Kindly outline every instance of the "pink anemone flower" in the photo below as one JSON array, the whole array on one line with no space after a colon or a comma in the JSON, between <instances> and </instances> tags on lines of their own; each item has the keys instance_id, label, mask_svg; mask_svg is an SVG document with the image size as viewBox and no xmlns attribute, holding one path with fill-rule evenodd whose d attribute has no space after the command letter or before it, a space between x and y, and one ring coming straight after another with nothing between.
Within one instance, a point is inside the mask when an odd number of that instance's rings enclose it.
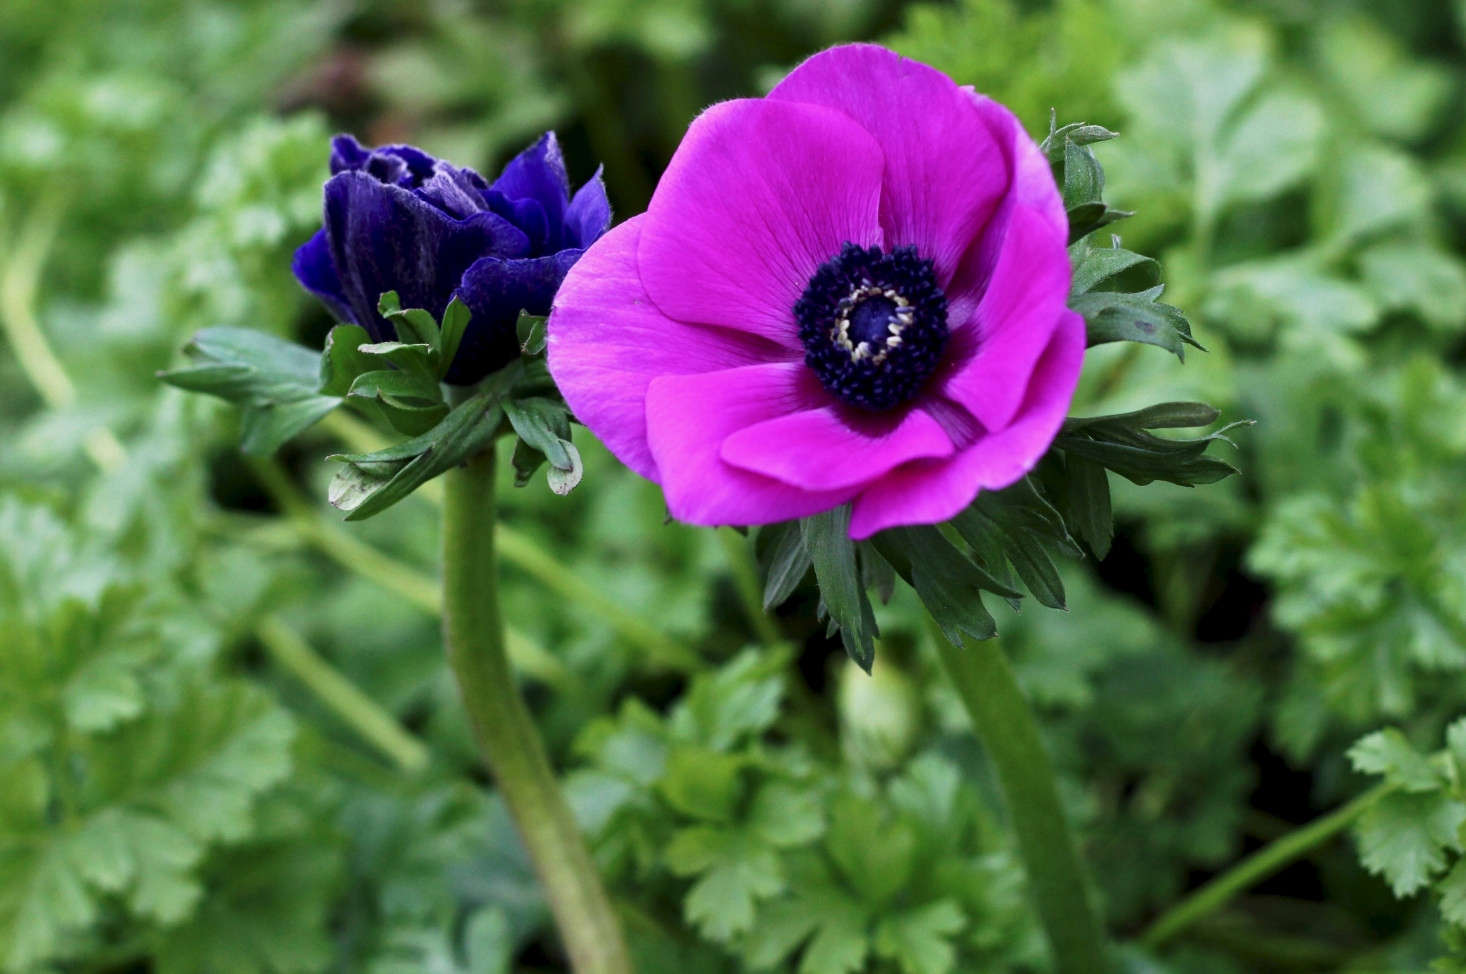
<instances>
[{"instance_id":1,"label":"pink anemone flower","mask_svg":"<svg viewBox=\"0 0 1466 974\"><path fill-rule=\"evenodd\" d=\"M702 525L753 525L797 519L851 503L850 535L859 540L891 526L945 522L970 504L979 492L1011 486L1037 463L1059 430L1077 382L1085 346L1085 323L1066 306L1071 276L1065 211L1047 162L1009 110L932 68L873 45L836 46L805 61L766 97L717 103L694 120L643 213L610 230L571 269L556 297L548 325L550 369L572 410L624 464L662 486L673 518Z\"/></svg>"}]
</instances>

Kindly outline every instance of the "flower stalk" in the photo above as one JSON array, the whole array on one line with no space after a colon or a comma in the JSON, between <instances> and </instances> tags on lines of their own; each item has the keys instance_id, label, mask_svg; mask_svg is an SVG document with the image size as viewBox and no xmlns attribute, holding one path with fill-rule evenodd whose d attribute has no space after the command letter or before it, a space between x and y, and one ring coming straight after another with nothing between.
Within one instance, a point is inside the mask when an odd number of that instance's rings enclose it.
<instances>
[{"instance_id":1,"label":"flower stalk","mask_svg":"<svg viewBox=\"0 0 1466 974\"><path fill-rule=\"evenodd\" d=\"M997 772L1039 917L1050 944L1057 974L1086 974L1103 968L1104 938L1090 892L1090 884L1057 791L1052 765L1028 702L997 640L970 640L968 647L955 646L933 624L930 628L938 654Z\"/></svg>"},{"instance_id":2,"label":"flower stalk","mask_svg":"<svg viewBox=\"0 0 1466 974\"><path fill-rule=\"evenodd\" d=\"M556 781L539 733L516 687L505 649L504 629L498 601L494 529L494 454L486 451L444 476L443 554L444 560L444 632L448 661L458 683L475 735L524 841L577 974L630 974L632 969L621 931L586 845Z\"/></svg>"}]
</instances>

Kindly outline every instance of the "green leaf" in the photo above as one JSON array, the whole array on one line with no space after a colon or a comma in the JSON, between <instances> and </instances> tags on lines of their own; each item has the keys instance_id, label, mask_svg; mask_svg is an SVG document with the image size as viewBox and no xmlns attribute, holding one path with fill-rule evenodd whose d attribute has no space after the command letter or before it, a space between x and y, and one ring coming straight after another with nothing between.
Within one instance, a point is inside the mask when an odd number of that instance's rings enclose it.
<instances>
[{"instance_id":1,"label":"green leaf","mask_svg":"<svg viewBox=\"0 0 1466 974\"><path fill-rule=\"evenodd\" d=\"M447 373L455 358L467 328L471 320L471 312L455 294L445 310L442 319L436 347L440 364L440 376Z\"/></svg>"},{"instance_id":2,"label":"green leaf","mask_svg":"<svg viewBox=\"0 0 1466 974\"><path fill-rule=\"evenodd\" d=\"M980 590L986 589L1007 598L1018 598L1020 594L971 560L934 527L890 528L871 539L877 549L912 586L925 607L949 639L961 646L964 633L974 638L985 639L996 635L996 623L982 604Z\"/></svg>"},{"instance_id":3,"label":"green leaf","mask_svg":"<svg viewBox=\"0 0 1466 974\"><path fill-rule=\"evenodd\" d=\"M743 836L727 830L700 826L677 831L667 847L665 857L668 866L675 875L699 877L689 890L684 905L684 915L705 937L726 944L750 929L754 922L756 902L783 891L785 883L778 859L769 849L748 842Z\"/></svg>"},{"instance_id":4,"label":"green leaf","mask_svg":"<svg viewBox=\"0 0 1466 974\"><path fill-rule=\"evenodd\" d=\"M748 828L771 846L785 848L805 845L820 837L826 828L822 802L818 796L804 785L775 780L764 784L755 794L747 819Z\"/></svg>"},{"instance_id":5,"label":"green leaf","mask_svg":"<svg viewBox=\"0 0 1466 974\"><path fill-rule=\"evenodd\" d=\"M1466 805L1436 791L1427 793L1399 793L1386 795L1364 812L1355 828L1361 860L1369 871L1385 878L1398 898L1409 896L1428 884L1446 865L1448 852L1460 852L1459 830L1466 821Z\"/></svg>"},{"instance_id":6,"label":"green leaf","mask_svg":"<svg viewBox=\"0 0 1466 974\"><path fill-rule=\"evenodd\" d=\"M785 522L761 527L758 540L761 561L765 576L763 607L766 612L775 608L787 600L810 570L811 559L804 542L804 533L797 522Z\"/></svg>"},{"instance_id":7,"label":"green leaf","mask_svg":"<svg viewBox=\"0 0 1466 974\"><path fill-rule=\"evenodd\" d=\"M1146 431L1152 429L1188 427L1212 422L1217 414L1211 407L1196 403L1165 403L1132 413L1067 420L1054 444L1068 456L1076 456L1095 462L1135 483L1143 485L1158 480L1188 486L1215 482L1238 472L1230 464L1203 455L1214 441L1230 442L1225 435L1230 426L1209 435L1190 439L1174 439L1158 437Z\"/></svg>"},{"instance_id":8,"label":"green leaf","mask_svg":"<svg viewBox=\"0 0 1466 974\"><path fill-rule=\"evenodd\" d=\"M419 373L391 369L364 372L357 376L350 386L348 395L355 398L378 399L389 405L408 408L441 404L441 390L436 380Z\"/></svg>"},{"instance_id":9,"label":"green leaf","mask_svg":"<svg viewBox=\"0 0 1466 974\"><path fill-rule=\"evenodd\" d=\"M1129 341L1154 345L1171 352L1184 361L1185 346L1202 348L1191 336L1189 321L1181 310L1158 300L1165 286L1157 285L1141 292L1092 291L1073 297L1070 302L1070 308L1085 318L1088 346L1117 341Z\"/></svg>"},{"instance_id":10,"label":"green leaf","mask_svg":"<svg viewBox=\"0 0 1466 974\"><path fill-rule=\"evenodd\" d=\"M885 905L899 896L909 885L917 865L916 851L919 844L919 837L910 822L900 817L892 817L876 802L846 792L835 799L830 808L831 821L825 840L826 849L850 885L868 904Z\"/></svg>"},{"instance_id":11,"label":"green leaf","mask_svg":"<svg viewBox=\"0 0 1466 974\"><path fill-rule=\"evenodd\" d=\"M1384 309L1412 312L1429 327L1450 332L1459 332L1466 328L1466 270L1458 259L1436 247L1421 243L1390 242L1374 245L1359 256L1360 267L1365 285Z\"/></svg>"},{"instance_id":12,"label":"green leaf","mask_svg":"<svg viewBox=\"0 0 1466 974\"><path fill-rule=\"evenodd\" d=\"M235 683L187 687L171 705L154 709L107 735L83 737L66 761L88 771L71 817L59 823L7 816L0 824L0 966L19 971L67 952L67 943L99 919L98 896L116 896L132 916L164 924L178 923L193 910L202 892L196 869L209 845L244 840L255 826L251 811L256 798L289 774L294 723L257 690Z\"/></svg>"},{"instance_id":13,"label":"green leaf","mask_svg":"<svg viewBox=\"0 0 1466 974\"><path fill-rule=\"evenodd\" d=\"M198 364L160 373L158 377L174 386L223 398L243 407L244 451L254 454L268 454L318 421L342 402L339 396L319 394L322 372L320 356L303 347L255 330L219 326L199 331L184 349L185 355Z\"/></svg>"},{"instance_id":14,"label":"green leaf","mask_svg":"<svg viewBox=\"0 0 1466 974\"><path fill-rule=\"evenodd\" d=\"M701 820L716 822L729 822L745 791L741 773L745 762L741 757L699 746L681 745L672 748L667 755L664 773L659 785L659 791L670 806L682 814Z\"/></svg>"},{"instance_id":15,"label":"green leaf","mask_svg":"<svg viewBox=\"0 0 1466 974\"><path fill-rule=\"evenodd\" d=\"M851 659L868 672L874 659L874 638L878 633L873 611L863 586L856 560L855 547L848 534L850 510L847 505L825 513L804 519L801 523L804 545L809 555L829 618L839 629L844 646Z\"/></svg>"},{"instance_id":16,"label":"green leaf","mask_svg":"<svg viewBox=\"0 0 1466 974\"><path fill-rule=\"evenodd\" d=\"M1077 455L1064 456L1064 491L1060 499L1064 521L1088 547L1097 559L1106 558L1114 533L1114 529L1108 475L1103 465Z\"/></svg>"},{"instance_id":17,"label":"green leaf","mask_svg":"<svg viewBox=\"0 0 1466 974\"><path fill-rule=\"evenodd\" d=\"M433 382L437 382L438 370L432 346L425 343L407 343L395 341L360 345L358 350L361 354L385 360L405 372L411 373Z\"/></svg>"},{"instance_id":18,"label":"green leaf","mask_svg":"<svg viewBox=\"0 0 1466 974\"><path fill-rule=\"evenodd\" d=\"M569 412L563 404L543 397L532 397L523 399L506 398L502 403L505 414L519 438L530 447L541 452L553 467L563 470L572 468L570 455L565 448L570 438Z\"/></svg>"},{"instance_id":19,"label":"green leaf","mask_svg":"<svg viewBox=\"0 0 1466 974\"><path fill-rule=\"evenodd\" d=\"M1404 735L1393 727L1367 735L1357 742L1348 752L1348 757L1356 770L1362 773L1382 775L1390 782L1409 792L1425 792L1438 790L1446 784L1444 774L1429 758L1414 749Z\"/></svg>"},{"instance_id":20,"label":"green leaf","mask_svg":"<svg viewBox=\"0 0 1466 974\"><path fill-rule=\"evenodd\" d=\"M1040 144L1040 150L1051 163L1063 162L1069 145L1084 146L1117 138L1119 134L1099 125L1080 123L1070 123L1056 128L1056 118L1051 110L1050 132Z\"/></svg>"},{"instance_id":21,"label":"green leaf","mask_svg":"<svg viewBox=\"0 0 1466 974\"><path fill-rule=\"evenodd\" d=\"M344 462L346 466L333 477L328 496L331 503L348 514L347 520L358 520L370 517L392 506L423 483L465 461L481 450L489 447L500 424L502 409L485 394L480 394L461 403L431 430L413 439L371 454L339 455L333 458Z\"/></svg>"},{"instance_id":22,"label":"green leaf","mask_svg":"<svg viewBox=\"0 0 1466 974\"><path fill-rule=\"evenodd\" d=\"M396 291L388 291L380 296L378 312L394 326L399 342L409 344L436 347L441 339L438 325L431 313L422 308L402 309Z\"/></svg>"},{"instance_id":23,"label":"green leaf","mask_svg":"<svg viewBox=\"0 0 1466 974\"><path fill-rule=\"evenodd\" d=\"M951 939L965 926L965 917L957 904L950 899L942 899L911 909L887 915L877 922L873 944L875 953L893 962L906 974L948 974L955 968L956 952Z\"/></svg>"},{"instance_id":24,"label":"green leaf","mask_svg":"<svg viewBox=\"0 0 1466 974\"><path fill-rule=\"evenodd\" d=\"M1071 297L1085 294L1103 284L1111 283L1127 274L1144 276L1147 284L1154 284L1159 274L1159 267L1154 259L1120 248L1118 237L1113 237L1111 247L1094 248L1089 240L1082 240L1070 246L1069 251L1074 276L1071 284Z\"/></svg>"},{"instance_id":25,"label":"green leaf","mask_svg":"<svg viewBox=\"0 0 1466 974\"><path fill-rule=\"evenodd\" d=\"M342 324L334 327L328 335L320 361L318 381L320 390L324 395L345 396L357 376L376 367L376 363L359 351L360 346L371 341L364 329L354 324Z\"/></svg>"},{"instance_id":26,"label":"green leaf","mask_svg":"<svg viewBox=\"0 0 1466 974\"><path fill-rule=\"evenodd\" d=\"M1437 882L1436 888L1441 898L1440 906L1442 914L1448 922L1466 928L1466 859L1458 859L1449 872Z\"/></svg>"},{"instance_id":27,"label":"green leaf","mask_svg":"<svg viewBox=\"0 0 1466 974\"><path fill-rule=\"evenodd\" d=\"M522 354L529 356L538 356L545 351L547 337L546 322L548 317L521 312L516 323L516 330Z\"/></svg>"}]
</instances>

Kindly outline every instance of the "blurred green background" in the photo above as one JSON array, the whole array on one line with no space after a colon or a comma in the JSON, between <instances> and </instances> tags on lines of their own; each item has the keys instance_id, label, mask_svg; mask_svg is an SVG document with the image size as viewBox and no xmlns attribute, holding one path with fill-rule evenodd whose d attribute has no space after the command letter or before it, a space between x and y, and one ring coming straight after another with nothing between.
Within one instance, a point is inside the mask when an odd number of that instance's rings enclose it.
<instances>
[{"instance_id":1,"label":"blurred green background","mask_svg":"<svg viewBox=\"0 0 1466 974\"><path fill-rule=\"evenodd\" d=\"M234 412L155 382L188 335L205 325L248 325L316 345L331 323L290 277L289 254L318 226L329 134L346 129L371 142L405 141L490 172L548 127L559 130L577 184L601 161L618 215L638 213L691 116L715 99L761 93L804 55L841 40L878 39L1006 102L1041 136L1050 110L1123 133L1099 148L1126 247L1160 257L1169 301L1186 309L1207 352L1179 365L1161 349L1107 346L1089 354L1076 414L1196 398L1259 422L1239 437L1240 477L1200 491L1115 484L1120 537L1104 564L1068 564L1069 611L1001 612L1002 639L1041 711L1112 931L1132 940L1171 902L1244 854L1341 804L1373 783L1345 758L1355 740L1386 725L1359 766L1407 784L1338 838L1153 951L1126 948L1134 972L1466 971L1462 783L1426 763L1466 704L1466 4L1424 0L1031 0L622 0L299 4L282 0L4 0L0 34L0 971L445 974L564 969L523 855L480 770L442 664L433 606L437 519L430 491L363 525L344 525L324 503L329 455L375 434L359 424L328 422L268 464L239 456ZM987 766L923 644L917 604L902 594L880 612L885 641L868 680L819 629L809 583L769 622L750 609L750 561L738 536L666 524L659 492L613 463L582 431L586 482L563 500L537 482L506 496L505 604L529 695L648 972L1042 972L1047 961Z\"/></svg>"}]
</instances>

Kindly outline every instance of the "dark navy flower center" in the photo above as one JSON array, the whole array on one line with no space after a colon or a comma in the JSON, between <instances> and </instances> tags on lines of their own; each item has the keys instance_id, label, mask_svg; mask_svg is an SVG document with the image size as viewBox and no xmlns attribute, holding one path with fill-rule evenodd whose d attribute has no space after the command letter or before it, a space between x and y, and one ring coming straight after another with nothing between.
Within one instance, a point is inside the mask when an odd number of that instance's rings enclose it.
<instances>
[{"instance_id":1,"label":"dark navy flower center","mask_svg":"<svg viewBox=\"0 0 1466 974\"><path fill-rule=\"evenodd\" d=\"M794 309L806 355L805 360L827 390L853 406L875 411L889 409L913 398L938 365L948 337L946 299L935 278L932 261L920 258L914 246L899 247L888 253L847 242L839 254L819 266Z\"/></svg>"}]
</instances>

